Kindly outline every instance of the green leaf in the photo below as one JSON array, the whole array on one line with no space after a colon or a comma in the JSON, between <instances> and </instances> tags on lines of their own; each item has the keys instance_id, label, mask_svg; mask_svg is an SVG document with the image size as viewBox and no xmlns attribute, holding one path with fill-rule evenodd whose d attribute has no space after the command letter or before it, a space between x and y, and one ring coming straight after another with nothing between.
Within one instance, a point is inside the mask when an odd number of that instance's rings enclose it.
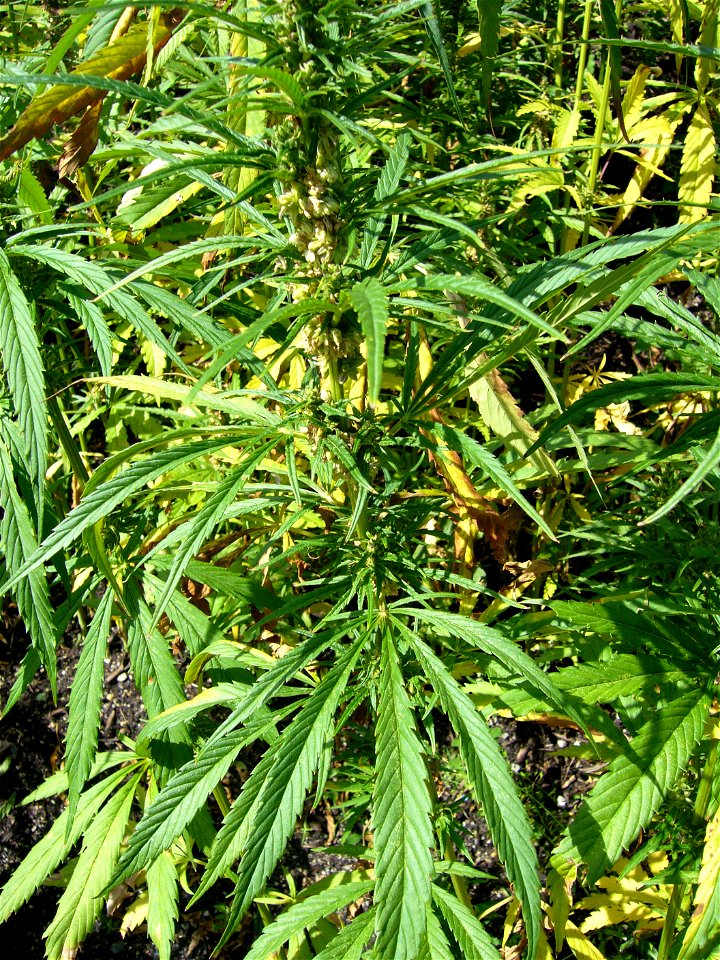
<instances>
[{"instance_id":1,"label":"green leaf","mask_svg":"<svg viewBox=\"0 0 720 960\"><path fill-rule=\"evenodd\" d=\"M3 368L14 407L22 432L32 474L38 517L42 518L47 454L47 416L44 375L39 341L30 306L15 275L5 252L0 249L0 352Z\"/></svg>"},{"instance_id":2,"label":"green leaf","mask_svg":"<svg viewBox=\"0 0 720 960\"><path fill-rule=\"evenodd\" d=\"M77 948L91 931L103 905L101 894L112 872L126 831L134 796L142 774L137 774L117 791L93 819L85 835L82 848L68 885L59 902L55 917L45 932L46 942L46 955L49 960L61 960L72 955Z\"/></svg>"},{"instance_id":3,"label":"green leaf","mask_svg":"<svg viewBox=\"0 0 720 960\"><path fill-rule=\"evenodd\" d=\"M207 873L211 878L227 868L228 850L233 852L240 846L241 857L234 897L221 945L225 943L273 871L295 826L327 740L333 734L333 717L345 689L349 675L365 643L363 635L324 677L271 752L267 763L263 762L253 771L236 803L245 815L238 834L237 815L232 816L232 808L219 832L208 861ZM246 790L250 801L249 808L244 797Z\"/></svg>"},{"instance_id":4,"label":"green leaf","mask_svg":"<svg viewBox=\"0 0 720 960\"><path fill-rule=\"evenodd\" d=\"M424 952L419 960L455 960L454 951L433 909L429 907L427 911L426 943L424 945Z\"/></svg>"},{"instance_id":5,"label":"green leaf","mask_svg":"<svg viewBox=\"0 0 720 960\"><path fill-rule=\"evenodd\" d=\"M84 640L70 694L68 724L66 739L66 764L69 788L69 821L73 819L81 792L93 767L98 744L98 728L103 690L104 659L109 634L113 602L113 593L108 587L99 604Z\"/></svg>"},{"instance_id":6,"label":"green leaf","mask_svg":"<svg viewBox=\"0 0 720 960\"><path fill-rule=\"evenodd\" d=\"M158 714L185 700L181 678L171 653L168 640L153 626L151 613L140 588L135 579L127 582L124 600L130 614L128 628L127 645L135 681L141 693L148 715L151 720Z\"/></svg>"},{"instance_id":7,"label":"green leaf","mask_svg":"<svg viewBox=\"0 0 720 960\"><path fill-rule=\"evenodd\" d=\"M35 569L26 579L17 583L14 592L20 614L33 644L32 651L23 660L17 680L10 693L2 714L6 714L30 681L40 663L45 667L54 697L56 696L56 649L59 632L53 616L48 584L43 569ZM37 549L37 540L27 506L19 494L16 486L10 453L4 442L0 438L0 506L3 512L0 528L7 572L12 576L18 572Z\"/></svg>"},{"instance_id":8,"label":"green leaf","mask_svg":"<svg viewBox=\"0 0 720 960\"><path fill-rule=\"evenodd\" d=\"M315 960L359 960L363 954L365 946L373 933L376 909L372 907L367 911L355 917L352 922L343 927L334 939L317 954Z\"/></svg>"},{"instance_id":9,"label":"green leaf","mask_svg":"<svg viewBox=\"0 0 720 960\"><path fill-rule=\"evenodd\" d=\"M85 328L87 332L98 360L101 372L106 376L111 375L112 365L112 335L107 323L100 309L93 302L69 291L67 295L68 303L79 320Z\"/></svg>"},{"instance_id":10,"label":"green leaf","mask_svg":"<svg viewBox=\"0 0 720 960\"><path fill-rule=\"evenodd\" d=\"M624 138L629 143L630 139L625 128L623 113L621 84L622 70L622 51L620 46L613 45L608 47L608 55L607 68L609 72L611 95L618 122ZM617 14L614 0L600 0L600 10L606 39L619 40L619 31Z\"/></svg>"},{"instance_id":11,"label":"green leaf","mask_svg":"<svg viewBox=\"0 0 720 960\"><path fill-rule=\"evenodd\" d=\"M453 105L461 122L463 118L460 104L454 87L450 63L440 25L431 0L427 0L420 7L426 28L434 46Z\"/></svg>"},{"instance_id":12,"label":"green leaf","mask_svg":"<svg viewBox=\"0 0 720 960\"><path fill-rule=\"evenodd\" d=\"M254 942L250 950L245 956L245 960L261 960L278 951L285 942L325 917L364 897L374 887L374 880L361 882L347 883L337 887L330 888L293 904L264 929L262 933ZM338 939L334 937L332 944Z\"/></svg>"},{"instance_id":13,"label":"green leaf","mask_svg":"<svg viewBox=\"0 0 720 960\"><path fill-rule=\"evenodd\" d=\"M242 748L273 731L281 714L249 723L244 729L231 732L211 746L205 745L196 756L172 777L145 811L134 831L110 883L115 886L147 867L172 845L202 807L213 790L226 774Z\"/></svg>"},{"instance_id":14,"label":"green leaf","mask_svg":"<svg viewBox=\"0 0 720 960\"><path fill-rule=\"evenodd\" d=\"M641 401L648 406L670 400L679 394L705 391L714 392L720 391L720 378L696 374L674 373L660 373L637 376L628 381L612 382L586 393L560 416L555 419L550 426L543 430L528 452L530 454L559 433L565 425L580 423L585 415L609 404L635 400Z\"/></svg>"},{"instance_id":15,"label":"green leaf","mask_svg":"<svg viewBox=\"0 0 720 960\"><path fill-rule=\"evenodd\" d=\"M433 899L461 949L463 960L500 960L500 954L482 925L469 908L460 902L456 897L433 883L432 892ZM535 957L534 948L530 940L528 957Z\"/></svg>"},{"instance_id":16,"label":"green leaf","mask_svg":"<svg viewBox=\"0 0 720 960\"><path fill-rule=\"evenodd\" d=\"M540 936L541 920L539 867L532 839L532 829L519 797L508 763L482 717L473 703L442 662L420 639L401 626L404 635L412 646L430 682L459 737L461 754L468 773L468 779L483 812L499 856L515 889L515 893L522 906L532 957ZM434 896L439 888L432 887Z\"/></svg>"},{"instance_id":17,"label":"green leaf","mask_svg":"<svg viewBox=\"0 0 720 960\"><path fill-rule=\"evenodd\" d=\"M89 484L79 505L69 513L43 542L38 549L3 586L4 591L10 589L44 562L79 538L83 532L108 515L124 500L141 490L167 472L241 439L240 435L228 433L220 437L172 447L167 450L155 452L151 457L133 464L122 473L95 489Z\"/></svg>"},{"instance_id":18,"label":"green leaf","mask_svg":"<svg viewBox=\"0 0 720 960\"><path fill-rule=\"evenodd\" d=\"M374 898L377 909L377 951L382 956L391 956L397 960L414 960L418 955L426 925L425 912L431 896L433 830L431 820L433 803L426 764L393 640L387 632L383 638L379 683L379 701L376 728L376 780L373 796L373 822L377 880Z\"/></svg>"},{"instance_id":19,"label":"green leaf","mask_svg":"<svg viewBox=\"0 0 720 960\"><path fill-rule=\"evenodd\" d=\"M415 617L419 620L432 625L467 643L472 643L488 654L495 657L510 671L523 677L531 689L535 689L544 698L546 703L553 706L563 714L574 719L584 728L584 722L562 692L554 683L552 677L544 672L519 646L508 640L497 630L460 615L417 607L397 607L392 609L394 614Z\"/></svg>"},{"instance_id":20,"label":"green leaf","mask_svg":"<svg viewBox=\"0 0 720 960\"><path fill-rule=\"evenodd\" d=\"M117 771L84 792L80 799L75 816L70 822L70 830L66 831L70 814L66 808L55 821L49 831L31 850L4 886L0 898L0 923L4 922L11 914L20 908L46 879L66 858L79 838L93 821L105 800L118 789L123 780L127 777L129 770L125 768Z\"/></svg>"},{"instance_id":21,"label":"green leaf","mask_svg":"<svg viewBox=\"0 0 720 960\"><path fill-rule=\"evenodd\" d=\"M178 901L179 893L177 871L172 854L165 850L147 869L148 903L148 912L147 923L148 933L158 952L159 960L171 960L171 948L175 934L175 925L178 915Z\"/></svg>"},{"instance_id":22,"label":"green leaf","mask_svg":"<svg viewBox=\"0 0 720 960\"><path fill-rule=\"evenodd\" d=\"M497 55L500 35L500 20L502 9L502 0L476 0L477 4L479 33L480 37L480 53L482 60L483 91L489 113L491 98L492 66L492 59Z\"/></svg>"},{"instance_id":23,"label":"green leaf","mask_svg":"<svg viewBox=\"0 0 720 960\"><path fill-rule=\"evenodd\" d=\"M370 403L374 404L378 402L382 381L385 341L388 319L388 300L385 290L377 279L369 277L353 286L350 292L350 299L359 317L367 351L368 397Z\"/></svg>"},{"instance_id":24,"label":"green leaf","mask_svg":"<svg viewBox=\"0 0 720 960\"><path fill-rule=\"evenodd\" d=\"M659 509L655 510L650 516L640 521L639 526L643 526L654 522L666 515L670 512L700 485L708 474L714 473L720 461L720 431L715 438L692 473Z\"/></svg>"},{"instance_id":25,"label":"green leaf","mask_svg":"<svg viewBox=\"0 0 720 960\"><path fill-rule=\"evenodd\" d=\"M406 131L402 131L399 135L395 144L390 151L377 183L373 198L382 209L386 206L385 202L395 193L408 163L411 135ZM369 266L387 216L382 212L368 218L364 231L361 252L361 263L366 270Z\"/></svg>"},{"instance_id":26,"label":"green leaf","mask_svg":"<svg viewBox=\"0 0 720 960\"><path fill-rule=\"evenodd\" d=\"M556 541L556 537L546 522L528 502L514 482L502 463L481 445L463 432L442 424L433 425L433 432L445 442L449 448L459 453L473 464L483 470L490 479L510 496L513 500L540 528L551 540Z\"/></svg>"},{"instance_id":27,"label":"green leaf","mask_svg":"<svg viewBox=\"0 0 720 960\"><path fill-rule=\"evenodd\" d=\"M18 243L10 248L11 255L23 257L42 263L61 273L63 277L83 287L98 297L113 285L112 275L104 270L97 262L90 261L70 252L42 244L27 246ZM106 294L106 305L128 322L166 355L172 358L179 367L189 374L187 366L172 346L160 328L129 292L113 290Z\"/></svg>"},{"instance_id":28,"label":"green leaf","mask_svg":"<svg viewBox=\"0 0 720 960\"><path fill-rule=\"evenodd\" d=\"M655 713L630 743L627 754L615 759L586 798L553 856L552 865L561 873L565 861L582 861L588 865L588 880L592 885L614 864L638 833L648 825L664 798L686 766L696 744L701 739L710 703L706 691L701 687L675 700Z\"/></svg>"},{"instance_id":29,"label":"green leaf","mask_svg":"<svg viewBox=\"0 0 720 960\"><path fill-rule=\"evenodd\" d=\"M413 276L406 279L396 281L385 289L388 294L410 290L437 291L447 291L460 295L480 299L500 307L512 316L525 320L527 324L550 335L554 339L565 339L561 333L518 300L509 295L485 278L476 276L438 275Z\"/></svg>"}]
</instances>

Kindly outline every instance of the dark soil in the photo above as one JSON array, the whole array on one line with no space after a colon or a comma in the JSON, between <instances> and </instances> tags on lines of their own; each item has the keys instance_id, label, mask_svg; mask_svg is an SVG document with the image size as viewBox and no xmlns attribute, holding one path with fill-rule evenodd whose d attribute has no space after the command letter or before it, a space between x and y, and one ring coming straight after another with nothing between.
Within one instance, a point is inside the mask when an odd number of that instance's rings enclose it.
<instances>
[{"instance_id":1,"label":"dark soil","mask_svg":"<svg viewBox=\"0 0 720 960\"><path fill-rule=\"evenodd\" d=\"M58 649L58 706L53 706L48 682L41 672L18 703L0 723L0 881L4 883L34 844L44 835L63 808L64 797L21 806L17 804L62 765L69 693L79 651L71 641ZM575 731L496 717L491 720L516 775L527 808L536 826L538 839L554 841L593 780L587 764L555 755L555 750L583 742ZM295 834L269 886L277 890L288 890L286 870L298 890L336 871L368 866L343 852L342 826L335 837L338 812L322 807L310 813ZM507 894L506 882L480 812L457 778L439 775L440 800L453 811L459 835L476 867L494 878L471 887L474 900L491 904ZM144 705L134 685L120 637L111 638L105 669L106 694L102 711L99 748L103 750L119 748L121 736L134 737L145 720ZM172 953L173 960L208 960L222 930L223 897L232 893L229 884L206 897L198 910L183 913L182 908L189 898L184 893ZM61 891L47 885L3 925L4 942L14 944L16 960L40 960L44 955L43 933L53 918ZM118 957L130 960L156 960L157 953L142 927L122 939L119 932L123 911L122 903L111 918L104 911L78 954L79 958ZM27 643L21 624L8 617L4 634L0 634L0 701L5 701ZM243 957L257 933L251 916L219 956L223 960ZM237 775L238 782L229 785L236 794L241 776ZM451 736L447 738L448 752L452 756ZM541 859L550 850L540 849Z\"/></svg>"}]
</instances>

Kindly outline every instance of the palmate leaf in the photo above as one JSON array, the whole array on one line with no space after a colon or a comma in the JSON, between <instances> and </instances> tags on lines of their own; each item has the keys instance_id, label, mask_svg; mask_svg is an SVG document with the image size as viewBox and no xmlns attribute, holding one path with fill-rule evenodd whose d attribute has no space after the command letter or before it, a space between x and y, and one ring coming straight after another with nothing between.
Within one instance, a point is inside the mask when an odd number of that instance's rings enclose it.
<instances>
[{"instance_id":1,"label":"palmate leaf","mask_svg":"<svg viewBox=\"0 0 720 960\"><path fill-rule=\"evenodd\" d=\"M647 826L665 796L687 764L695 745L701 738L708 712L709 698L701 687L673 701L658 711L631 742L628 753L615 759L586 798L553 856L552 864L561 874L566 861L582 861L587 865L589 883L594 883L613 865L640 830Z\"/></svg>"},{"instance_id":2,"label":"palmate leaf","mask_svg":"<svg viewBox=\"0 0 720 960\"><path fill-rule=\"evenodd\" d=\"M4 886L0 898L0 923L4 922L11 914L20 908L46 879L65 860L75 844L95 818L106 799L117 790L124 779L128 776L129 770L125 768L117 771L85 791L81 797L69 833L67 829L69 814L67 807L54 822L47 834L34 846Z\"/></svg>"},{"instance_id":3,"label":"palmate leaf","mask_svg":"<svg viewBox=\"0 0 720 960\"><path fill-rule=\"evenodd\" d=\"M0 353L3 368L14 407L22 431L34 488L39 525L42 526L45 473L47 465L47 416L44 374L39 341L30 306L16 277L4 249L0 251Z\"/></svg>"},{"instance_id":4,"label":"palmate leaf","mask_svg":"<svg viewBox=\"0 0 720 960\"><path fill-rule=\"evenodd\" d=\"M430 792L427 769L421 743L417 734L411 706L405 687L396 649L391 636L386 632L383 639L379 681L379 700L376 727L376 781L373 793L373 822L377 880L374 898L377 908L377 954L402 960L414 960L418 955L426 925L425 913L431 894L433 830L431 820L433 802Z\"/></svg>"},{"instance_id":5,"label":"palmate leaf","mask_svg":"<svg viewBox=\"0 0 720 960\"><path fill-rule=\"evenodd\" d=\"M103 905L101 894L114 867L127 827L135 792L139 783L141 774L136 774L133 778L117 790L89 825L78 860L68 885L59 902L56 915L44 935L47 939L46 954L48 960L63 960L72 956L73 952L91 931Z\"/></svg>"},{"instance_id":6,"label":"palmate leaf","mask_svg":"<svg viewBox=\"0 0 720 960\"><path fill-rule=\"evenodd\" d=\"M426 644L400 624L400 628L415 652L430 682L460 739L460 750L472 789L481 805L495 846L522 905L531 957L540 936L541 922L539 866L532 840L532 829L519 797L509 766L496 741L470 698Z\"/></svg>"},{"instance_id":7,"label":"palmate leaf","mask_svg":"<svg viewBox=\"0 0 720 960\"><path fill-rule=\"evenodd\" d=\"M36 569L29 577L16 585L14 593L23 622L30 636L33 646L24 659L16 683L9 694L4 713L14 704L25 688L41 663L45 666L53 695L56 696L56 647L58 639L58 629L54 620L47 580L42 570ZM12 577L37 550L35 531L26 505L20 496L16 487L11 456L4 442L0 439L0 506L4 512L0 524L0 534L4 548L6 569ZM12 429L12 425L2 422L3 430Z\"/></svg>"},{"instance_id":8,"label":"palmate leaf","mask_svg":"<svg viewBox=\"0 0 720 960\"><path fill-rule=\"evenodd\" d=\"M130 615L128 627L128 650L135 679L150 719L185 700L181 678L170 650L168 641L154 626L151 612L144 598L141 587L134 578L126 583L124 599ZM187 734L181 730L172 732L171 740L189 740Z\"/></svg>"},{"instance_id":9,"label":"palmate leaf","mask_svg":"<svg viewBox=\"0 0 720 960\"><path fill-rule=\"evenodd\" d=\"M244 814L241 823L231 808L211 850L207 868L208 876L215 877L221 868L226 869L228 852L240 845L241 858L235 892L226 927L220 945L225 943L273 871L294 828L327 741L333 730L333 717L345 690L350 673L366 641L363 635L327 674L316 688L277 744L251 774L235 806ZM206 889L204 882L195 897Z\"/></svg>"},{"instance_id":10,"label":"palmate leaf","mask_svg":"<svg viewBox=\"0 0 720 960\"><path fill-rule=\"evenodd\" d=\"M64 277L97 296L104 294L113 283L113 277L96 262L90 261L70 252L45 244L25 245L18 243L9 247L11 256L18 256L40 262L61 273ZM170 343L162 330L127 290L109 292L105 297L106 305L134 327L152 344L168 356L184 371L189 374L189 369Z\"/></svg>"},{"instance_id":11,"label":"palmate leaf","mask_svg":"<svg viewBox=\"0 0 720 960\"><path fill-rule=\"evenodd\" d=\"M157 624L165 611L171 596L184 573L188 563L207 541L227 509L234 501L236 496L246 483L257 465L272 448L275 443L275 439L260 445L259 449L250 448L246 451L248 455L240 468L232 471L218 483L215 490L202 507L182 528L184 533L180 546L174 551L172 565L156 601L153 622L153 626Z\"/></svg>"},{"instance_id":12,"label":"palmate leaf","mask_svg":"<svg viewBox=\"0 0 720 960\"><path fill-rule=\"evenodd\" d=\"M208 797L230 768L241 749L259 739L266 739L274 731L276 722L288 713L288 709L272 716L265 717L229 734L210 746L205 745L194 759L190 760L172 777L146 809L135 829L110 882L110 886L116 886L131 876L146 868L165 852L182 833L205 803Z\"/></svg>"},{"instance_id":13,"label":"palmate leaf","mask_svg":"<svg viewBox=\"0 0 720 960\"><path fill-rule=\"evenodd\" d=\"M353 286L350 292L350 299L357 312L365 341L367 354L368 400L372 405L378 402L382 381L384 350L388 318L388 303L387 296L381 284L375 278L367 278Z\"/></svg>"},{"instance_id":14,"label":"palmate leaf","mask_svg":"<svg viewBox=\"0 0 720 960\"><path fill-rule=\"evenodd\" d=\"M66 739L66 766L69 788L69 823L73 819L79 797L93 766L98 742L98 728L103 690L104 659L108 641L113 601L113 592L108 588L100 601L84 640L70 695L68 713L68 725Z\"/></svg>"},{"instance_id":15,"label":"palmate leaf","mask_svg":"<svg viewBox=\"0 0 720 960\"><path fill-rule=\"evenodd\" d=\"M242 439L243 435L229 431L221 436L155 452L152 457L133 464L122 473L94 489L88 484L85 495L78 506L69 513L43 542L35 552L3 586L3 590L8 590L58 552L82 536L83 532L108 515L122 502L168 471L182 466L198 458ZM127 456L128 450L114 460L119 465ZM104 465L106 475L114 464L108 460ZM135 448L146 449L154 444L140 443ZM93 479L98 477L99 470Z\"/></svg>"},{"instance_id":16,"label":"palmate leaf","mask_svg":"<svg viewBox=\"0 0 720 960\"><path fill-rule=\"evenodd\" d=\"M585 725L583 717L578 714L573 705L555 684L551 676L545 673L519 646L508 640L496 629L461 615L432 610L421 607L406 607L398 606L393 608L393 614L414 617L423 622L433 625L455 637L475 645L486 653L495 657L513 673L520 675L531 689L537 691L546 704L555 708L564 715L573 719L584 729Z\"/></svg>"},{"instance_id":17,"label":"palmate leaf","mask_svg":"<svg viewBox=\"0 0 720 960\"><path fill-rule=\"evenodd\" d=\"M500 956L490 937L472 911L458 900L454 895L434 884L432 888L433 899L461 949L463 960L500 960ZM535 952L530 948L528 956L534 958Z\"/></svg>"},{"instance_id":18,"label":"palmate leaf","mask_svg":"<svg viewBox=\"0 0 720 960\"><path fill-rule=\"evenodd\" d=\"M300 933L323 918L364 897L374 887L374 880L360 882L346 883L339 886L330 888L293 904L266 927L245 956L244 960L263 960L280 949L291 937Z\"/></svg>"}]
</instances>

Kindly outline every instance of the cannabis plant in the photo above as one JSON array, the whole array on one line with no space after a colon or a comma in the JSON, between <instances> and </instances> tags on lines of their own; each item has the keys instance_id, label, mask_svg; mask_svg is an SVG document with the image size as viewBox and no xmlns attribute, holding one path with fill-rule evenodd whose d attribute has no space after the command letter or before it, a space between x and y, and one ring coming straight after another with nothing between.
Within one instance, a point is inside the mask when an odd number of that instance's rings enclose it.
<instances>
[{"instance_id":1,"label":"cannabis plant","mask_svg":"<svg viewBox=\"0 0 720 960\"><path fill-rule=\"evenodd\" d=\"M73 617L82 623L82 643L69 702L64 764L25 801L65 794L67 807L1 890L0 919L8 918L61 866L65 887L46 935L49 960L74 956L109 897L132 890L124 929L144 924L162 959L169 960L182 889L193 903L227 897L218 951L239 931L251 960L273 956L393 960L525 957L601 956L571 915L575 878L604 883L663 850L669 866L642 876L670 886L658 957L713 956L720 939L720 905L716 898L715 567L710 561L717 510L719 342L714 331L662 286L684 279L716 310L717 223L691 212L711 206L707 151L689 147L708 126L718 6L705 2L698 47L676 34L661 49L696 58L695 87L660 102L642 100L651 73L639 66L624 88L617 57L621 16L603 2L600 25L584 7L575 104L568 118L557 89L550 142L498 144L521 82L521 55L502 42L530 24L532 10L421 1L239 0L220 7L86 5L48 39L17 32L6 67L3 203L7 209L0 261L0 347L5 378L0 429L3 589L16 603L31 640L4 710L12 708L41 668L55 690L56 651ZM607 765L541 873L532 823L489 718L498 712L560 720L586 734L588 755ZM266 897L301 817L341 793L350 807L342 849L356 865L289 894L275 916ZM437 772L447 750L455 751L504 871L507 911L502 945L480 916L471 883L483 877L467 859ZM116 631L123 641L147 717L138 736L112 751L97 751L107 642ZM621 232L694 103L683 160L679 221ZM573 365L609 333L664 352L658 371L585 375ZM594 214L600 160L607 150L632 150L636 163L608 237ZM703 859L673 864L674 842L635 844L670 800L684 836L708 827ZM559 14L553 47L536 46L528 62L564 84L566 23ZM671 114L648 156L649 115L662 106ZM604 52L602 87L587 66L591 36ZM549 202L552 217L522 216L530 196ZM582 135L581 111L596 118L594 140ZM56 137L52 128L76 119L75 129Z\"/></svg>"}]
</instances>

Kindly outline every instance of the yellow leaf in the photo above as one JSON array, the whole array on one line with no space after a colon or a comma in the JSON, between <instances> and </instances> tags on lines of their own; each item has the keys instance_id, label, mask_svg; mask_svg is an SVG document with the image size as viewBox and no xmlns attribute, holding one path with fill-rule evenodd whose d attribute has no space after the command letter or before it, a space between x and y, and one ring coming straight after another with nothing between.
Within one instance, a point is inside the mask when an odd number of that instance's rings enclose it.
<instances>
[{"instance_id":1,"label":"yellow leaf","mask_svg":"<svg viewBox=\"0 0 720 960\"><path fill-rule=\"evenodd\" d=\"M566 925L566 942L575 955L578 960L606 960L603 954L586 938L584 934L572 921L568 921Z\"/></svg>"},{"instance_id":2,"label":"yellow leaf","mask_svg":"<svg viewBox=\"0 0 720 960\"><path fill-rule=\"evenodd\" d=\"M6 159L33 139L45 136L54 125L62 123L103 99L108 92L89 86L74 86L58 84L35 97L10 131L0 142L0 160ZM123 81L138 73L144 67L147 57L148 24L144 23L136 25L124 35L70 72L70 76L88 76ZM172 34L172 26L160 25L154 40L154 47L156 51L163 47Z\"/></svg>"},{"instance_id":3,"label":"yellow leaf","mask_svg":"<svg viewBox=\"0 0 720 960\"><path fill-rule=\"evenodd\" d=\"M679 221L683 223L692 223L703 219L707 214L707 207L711 197L715 173L715 154L716 148L713 128L705 102L698 105L690 125L684 144L679 184L680 214Z\"/></svg>"}]
</instances>

